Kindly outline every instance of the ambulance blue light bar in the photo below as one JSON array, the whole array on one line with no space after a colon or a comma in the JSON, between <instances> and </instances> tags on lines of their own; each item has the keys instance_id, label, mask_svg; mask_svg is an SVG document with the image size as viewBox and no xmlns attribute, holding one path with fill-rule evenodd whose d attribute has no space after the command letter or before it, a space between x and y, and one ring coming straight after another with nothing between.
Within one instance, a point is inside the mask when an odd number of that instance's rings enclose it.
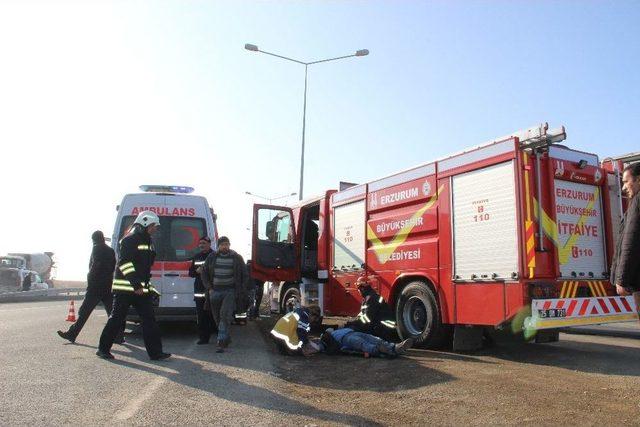
<instances>
[{"instance_id":1,"label":"ambulance blue light bar","mask_svg":"<svg viewBox=\"0 0 640 427\"><path fill-rule=\"evenodd\" d=\"M194 188L185 186L179 186L157 185L139 185L140 190L144 192L163 193L170 193L189 194L194 192Z\"/></svg>"}]
</instances>

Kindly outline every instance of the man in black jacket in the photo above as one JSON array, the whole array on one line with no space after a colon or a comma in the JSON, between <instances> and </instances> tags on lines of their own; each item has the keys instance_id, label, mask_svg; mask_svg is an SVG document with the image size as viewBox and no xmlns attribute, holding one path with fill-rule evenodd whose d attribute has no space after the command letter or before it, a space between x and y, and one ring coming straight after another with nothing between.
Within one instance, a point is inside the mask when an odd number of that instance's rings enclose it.
<instances>
[{"instance_id":1,"label":"man in black jacket","mask_svg":"<svg viewBox=\"0 0 640 427\"><path fill-rule=\"evenodd\" d=\"M362 297L361 309L356 319L345 324L345 327L355 331L389 339L393 338L395 330L395 323L393 311L380 295L375 291L364 277L360 277L355 283Z\"/></svg>"},{"instance_id":2,"label":"man in black jacket","mask_svg":"<svg viewBox=\"0 0 640 427\"><path fill-rule=\"evenodd\" d=\"M621 224L611 270L611 283L615 285L617 293L622 296L633 294L637 309L640 316L640 163L636 163L626 167L623 172L623 190L629 199L628 207Z\"/></svg>"},{"instance_id":3,"label":"man in black jacket","mask_svg":"<svg viewBox=\"0 0 640 427\"><path fill-rule=\"evenodd\" d=\"M114 251L105 243L105 239L102 231L97 230L92 235L93 247L89 264L89 272L87 276L87 290L82 304L79 310L79 315L77 321L65 332L58 329L57 334L64 339L74 342L91 314L99 302L102 302L108 315L111 315L113 298L111 291L111 286L116 262ZM124 343L122 331L116 341L118 343Z\"/></svg>"},{"instance_id":4,"label":"man in black jacket","mask_svg":"<svg viewBox=\"0 0 640 427\"><path fill-rule=\"evenodd\" d=\"M204 236L199 239L199 246L200 252L193 257L189 270L189 276L195 278L194 283L194 298L196 306L197 322L199 333L199 339L196 343L200 345L208 343L211 335L216 329L210 310L205 310L205 288L202 282L201 274L205 260L212 251L211 246L211 241L209 237Z\"/></svg>"}]
</instances>

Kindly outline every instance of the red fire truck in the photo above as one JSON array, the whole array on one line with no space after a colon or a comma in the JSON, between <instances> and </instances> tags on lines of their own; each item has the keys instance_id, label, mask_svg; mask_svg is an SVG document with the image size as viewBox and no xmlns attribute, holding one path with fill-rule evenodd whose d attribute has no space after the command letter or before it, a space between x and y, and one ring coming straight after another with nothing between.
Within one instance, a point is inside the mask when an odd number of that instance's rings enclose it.
<instances>
[{"instance_id":1,"label":"red fire truck","mask_svg":"<svg viewBox=\"0 0 640 427\"><path fill-rule=\"evenodd\" d=\"M623 211L619 173L623 159L609 159L602 165L597 156L558 144L566 138L564 127L549 131L547 123L494 140L481 146L386 177L340 191L333 190L293 207L254 204L252 260L254 277L277 284L279 302L282 310L290 303L319 304L326 316L353 316L359 311L360 297L354 285L358 277L365 274L376 290L395 308L397 331L402 338L412 336L424 347L438 346L453 336L454 350L478 347L484 328L513 328L536 337L539 342L558 340L558 328L637 319L631 297L618 297L608 281L614 234Z\"/></svg>"}]
</instances>

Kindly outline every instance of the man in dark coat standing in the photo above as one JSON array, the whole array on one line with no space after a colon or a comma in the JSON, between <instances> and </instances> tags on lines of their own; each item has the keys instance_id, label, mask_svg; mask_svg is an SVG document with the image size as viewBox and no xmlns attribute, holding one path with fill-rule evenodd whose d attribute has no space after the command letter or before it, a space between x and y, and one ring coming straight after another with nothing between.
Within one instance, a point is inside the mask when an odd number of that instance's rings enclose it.
<instances>
[{"instance_id":1,"label":"man in dark coat standing","mask_svg":"<svg viewBox=\"0 0 640 427\"><path fill-rule=\"evenodd\" d=\"M105 239L102 231L97 230L92 235L93 247L89 264L89 272L87 276L87 289L84 300L79 310L79 315L77 320L66 332L59 330L57 332L59 336L69 341L74 342L91 314L99 302L102 302L108 315L111 315L113 300L111 289L116 262L114 250L105 243ZM116 342L122 343L125 341L121 333Z\"/></svg>"},{"instance_id":2,"label":"man in dark coat standing","mask_svg":"<svg viewBox=\"0 0 640 427\"><path fill-rule=\"evenodd\" d=\"M201 275L206 291L207 297L218 331L216 352L221 353L231 343L230 328L236 306L236 301L242 301L246 299L249 279L244 261L241 255L230 249L230 241L225 235L218 239L217 250L209 254L205 261Z\"/></svg>"},{"instance_id":3,"label":"man in dark coat standing","mask_svg":"<svg viewBox=\"0 0 640 427\"><path fill-rule=\"evenodd\" d=\"M626 167L623 172L623 190L629 199L628 206L622 222L615 250L611 271L611 283L615 285L617 293L622 296L633 295L640 317L640 162Z\"/></svg>"}]
</instances>

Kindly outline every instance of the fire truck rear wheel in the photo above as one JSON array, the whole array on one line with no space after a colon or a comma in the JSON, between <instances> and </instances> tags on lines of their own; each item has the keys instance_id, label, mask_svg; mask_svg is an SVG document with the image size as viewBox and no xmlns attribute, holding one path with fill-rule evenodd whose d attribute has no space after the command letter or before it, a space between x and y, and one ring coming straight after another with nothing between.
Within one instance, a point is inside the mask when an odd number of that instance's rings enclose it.
<instances>
[{"instance_id":1,"label":"fire truck rear wheel","mask_svg":"<svg viewBox=\"0 0 640 427\"><path fill-rule=\"evenodd\" d=\"M301 305L301 296L300 292L298 288L294 286L290 286L285 290L281 301L280 310L281 314L285 314L292 311Z\"/></svg>"},{"instance_id":2,"label":"fire truck rear wheel","mask_svg":"<svg viewBox=\"0 0 640 427\"><path fill-rule=\"evenodd\" d=\"M414 338L416 346L433 348L443 345L447 336L447 331L445 327L441 322L441 317L436 296L432 290L426 283L419 281L414 281L406 285L402 290L396 306L396 316L399 333L402 339Z\"/></svg>"}]
</instances>

